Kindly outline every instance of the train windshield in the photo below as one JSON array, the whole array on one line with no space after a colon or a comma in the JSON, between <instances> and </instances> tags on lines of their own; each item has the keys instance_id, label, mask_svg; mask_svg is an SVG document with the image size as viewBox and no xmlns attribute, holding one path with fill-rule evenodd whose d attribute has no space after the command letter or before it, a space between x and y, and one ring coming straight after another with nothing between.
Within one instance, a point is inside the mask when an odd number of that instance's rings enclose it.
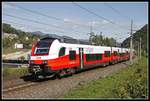
<instances>
[{"instance_id":1,"label":"train windshield","mask_svg":"<svg viewBox=\"0 0 150 101\"><path fill-rule=\"evenodd\" d=\"M45 55L49 53L49 50L52 43L51 41L47 41L41 40L43 41L39 41L36 46L35 53L36 54L38 55L39 54Z\"/></svg>"}]
</instances>

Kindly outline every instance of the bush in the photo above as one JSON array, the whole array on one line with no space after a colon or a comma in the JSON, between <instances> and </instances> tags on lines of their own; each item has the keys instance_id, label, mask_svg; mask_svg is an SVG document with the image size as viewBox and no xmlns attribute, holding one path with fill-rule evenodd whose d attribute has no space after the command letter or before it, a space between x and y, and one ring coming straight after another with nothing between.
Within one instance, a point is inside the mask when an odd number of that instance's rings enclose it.
<instances>
[{"instance_id":1,"label":"bush","mask_svg":"<svg viewBox=\"0 0 150 101\"><path fill-rule=\"evenodd\" d=\"M125 79L123 81L116 85L112 91L115 97L124 98L147 98L148 94L147 96L147 74L145 69L146 68L141 65L139 65L140 63L139 64L138 62L138 66L132 67L130 67L130 70L133 70L132 74L131 74Z\"/></svg>"}]
</instances>

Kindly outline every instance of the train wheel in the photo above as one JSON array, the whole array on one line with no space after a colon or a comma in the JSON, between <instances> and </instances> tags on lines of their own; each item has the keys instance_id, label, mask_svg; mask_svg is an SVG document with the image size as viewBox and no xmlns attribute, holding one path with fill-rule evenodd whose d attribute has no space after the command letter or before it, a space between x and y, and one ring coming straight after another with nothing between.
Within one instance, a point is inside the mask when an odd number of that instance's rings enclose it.
<instances>
[{"instance_id":1,"label":"train wheel","mask_svg":"<svg viewBox=\"0 0 150 101\"><path fill-rule=\"evenodd\" d=\"M112 61L111 64L114 65L114 61Z\"/></svg>"},{"instance_id":2,"label":"train wheel","mask_svg":"<svg viewBox=\"0 0 150 101\"><path fill-rule=\"evenodd\" d=\"M107 66L106 65L106 63L103 63L103 67Z\"/></svg>"},{"instance_id":3,"label":"train wheel","mask_svg":"<svg viewBox=\"0 0 150 101\"><path fill-rule=\"evenodd\" d=\"M38 81L39 79L38 75L33 74L32 76L33 80L34 81Z\"/></svg>"},{"instance_id":4,"label":"train wheel","mask_svg":"<svg viewBox=\"0 0 150 101\"><path fill-rule=\"evenodd\" d=\"M76 71L75 68L71 68L70 71L72 76Z\"/></svg>"},{"instance_id":5,"label":"train wheel","mask_svg":"<svg viewBox=\"0 0 150 101\"><path fill-rule=\"evenodd\" d=\"M108 66L109 64L109 62L107 62L106 61L105 66Z\"/></svg>"},{"instance_id":6,"label":"train wheel","mask_svg":"<svg viewBox=\"0 0 150 101\"><path fill-rule=\"evenodd\" d=\"M57 76L58 80L59 79L63 78L66 74L67 72L64 70L62 70Z\"/></svg>"}]
</instances>

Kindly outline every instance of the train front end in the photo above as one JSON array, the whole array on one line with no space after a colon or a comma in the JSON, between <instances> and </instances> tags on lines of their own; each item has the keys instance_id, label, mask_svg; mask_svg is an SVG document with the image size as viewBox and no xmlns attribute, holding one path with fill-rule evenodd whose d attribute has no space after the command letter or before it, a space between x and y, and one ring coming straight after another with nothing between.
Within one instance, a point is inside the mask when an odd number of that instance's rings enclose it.
<instances>
[{"instance_id":1,"label":"train front end","mask_svg":"<svg viewBox=\"0 0 150 101\"><path fill-rule=\"evenodd\" d=\"M51 38L45 38L43 39L42 39L35 44L34 44L32 48L31 55L29 63L29 67L28 69L29 73L30 73L34 76L40 78L38 77L42 77L42 78L46 76L48 76L54 74L54 72L55 71L51 70L51 66L48 64L48 60L49 61L53 59L57 58L57 54L51 51L54 49L51 49L55 46L59 46L56 44L58 44L58 40Z\"/></svg>"}]
</instances>

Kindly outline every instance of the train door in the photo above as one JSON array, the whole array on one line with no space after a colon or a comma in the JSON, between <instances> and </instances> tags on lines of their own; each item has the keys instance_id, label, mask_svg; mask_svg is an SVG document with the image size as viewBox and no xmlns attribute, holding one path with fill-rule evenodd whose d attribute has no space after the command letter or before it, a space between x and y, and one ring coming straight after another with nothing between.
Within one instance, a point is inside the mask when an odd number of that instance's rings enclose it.
<instances>
[{"instance_id":1,"label":"train door","mask_svg":"<svg viewBox=\"0 0 150 101\"><path fill-rule=\"evenodd\" d=\"M83 49L84 48L79 48L79 58L80 68L83 69L84 65L84 57L83 54L84 56Z\"/></svg>"}]
</instances>

